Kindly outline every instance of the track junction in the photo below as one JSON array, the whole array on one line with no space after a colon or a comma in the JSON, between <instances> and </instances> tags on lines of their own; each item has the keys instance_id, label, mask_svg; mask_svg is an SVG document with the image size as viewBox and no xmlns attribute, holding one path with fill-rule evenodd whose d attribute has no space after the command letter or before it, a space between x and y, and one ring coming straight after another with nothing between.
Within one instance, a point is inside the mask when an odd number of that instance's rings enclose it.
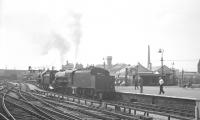
<instances>
[{"instance_id":1,"label":"track junction","mask_svg":"<svg viewBox=\"0 0 200 120\"><path fill-rule=\"evenodd\" d=\"M157 101L155 97L153 103L150 104L141 100L140 102L138 98L144 99L146 96L142 98L140 97L130 97L130 95L119 93L118 94L119 99L115 101L102 101L80 97L74 96L65 95L47 91L42 90L31 84L27 83L14 83L8 82L10 83L4 83L1 88L1 94L2 104L1 102L2 107L0 117L5 120L11 119L13 120L28 119L35 120L39 119L54 120L62 120L66 119L75 120L80 120L84 119L91 120L97 119L108 120L155 120L161 119L166 120L174 119L185 120L198 120L195 109L195 104L184 105L180 105L174 106L174 104L165 104L167 105L155 104ZM146 98L147 100L150 98Z\"/></svg>"}]
</instances>

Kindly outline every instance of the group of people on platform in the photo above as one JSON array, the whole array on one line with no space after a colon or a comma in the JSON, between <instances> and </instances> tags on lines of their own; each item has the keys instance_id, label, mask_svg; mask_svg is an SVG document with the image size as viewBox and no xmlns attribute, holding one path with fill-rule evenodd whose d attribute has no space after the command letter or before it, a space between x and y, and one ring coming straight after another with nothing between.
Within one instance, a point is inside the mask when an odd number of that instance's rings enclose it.
<instances>
[{"instance_id":1,"label":"group of people on platform","mask_svg":"<svg viewBox=\"0 0 200 120\"><path fill-rule=\"evenodd\" d=\"M133 81L135 81L134 85L135 83L135 90L139 89L140 86L140 93L143 93L143 78L139 75L137 75L132 78L136 80ZM165 93L163 89L164 84L164 80L160 77L159 78L159 94L164 94Z\"/></svg>"}]
</instances>

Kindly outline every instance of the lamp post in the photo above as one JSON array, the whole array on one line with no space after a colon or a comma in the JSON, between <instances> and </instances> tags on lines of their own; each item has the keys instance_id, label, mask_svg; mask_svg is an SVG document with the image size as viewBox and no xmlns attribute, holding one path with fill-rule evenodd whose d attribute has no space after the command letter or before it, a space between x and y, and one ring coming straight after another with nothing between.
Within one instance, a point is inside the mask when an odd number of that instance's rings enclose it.
<instances>
[{"instance_id":1,"label":"lamp post","mask_svg":"<svg viewBox=\"0 0 200 120\"><path fill-rule=\"evenodd\" d=\"M159 51L157 52L161 53L161 67L162 73L161 76L162 74L162 79L164 79L163 76L163 56L164 50L163 49L159 49Z\"/></svg>"}]
</instances>

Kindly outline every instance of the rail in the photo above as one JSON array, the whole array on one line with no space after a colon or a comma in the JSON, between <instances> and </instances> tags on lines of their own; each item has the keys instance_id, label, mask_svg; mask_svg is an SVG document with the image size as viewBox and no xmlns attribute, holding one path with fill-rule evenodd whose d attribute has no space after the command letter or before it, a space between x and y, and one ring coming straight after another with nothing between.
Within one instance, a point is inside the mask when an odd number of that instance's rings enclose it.
<instances>
[{"instance_id":1,"label":"rail","mask_svg":"<svg viewBox=\"0 0 200 120\"><path fill-rule=\"evenodd\" d=\"M189 115L184 116L175 114L172 113L173 112L172 110L170 114L169 112L168 114L167 112L169 108L170 107L163 108L163 111L159 111L157 107L164 107L156 105L158 106L153 105L148 107L148 106L144 104L140 104L140 107L138 103L135 103L135 105L138 104L136 108L136 106L129 106L131 105L127 103L127 105L123 104L114 103L103 101L103 104L102 102L88 99L78 98L80 97L68 96L64 96L65 99L69 101L80 103L81 101L85 101L83 102L85 105L89 102L92 104L90 105L96 104L94 103L101 105L98 107L103 107L107 109L108 107L106 106L114 106L115 111L119 111L119 109L123 108L124 110L124 114L127 109L129 112L129 114L131 114L131 110L134 110L134 116L136 113L136 111L140 111L146 113L147 117L149 113L153 114L162 115L160 116L165 116L170 120L170 118L174 118L184 120L189 120L194 119L190 114L185 112L185 113ZM51 93L52 92L36 91L38 92L44 94L42 95L53 96L59 98L63 98L63 96L59 94ZM184 112L177 111L178 108L177 108L173 111L175 112L179 112L179 114L184 114ZM191 117L186 117L189 116ZM132 104L134 104L133 102ZM103 105L105 106L102 106ZM150 109L151 108L153 109Z\"/></svg>"},{"instance_id":2,"label":"rail","mask_svg":"<svg viewBox=\"0 0 200 120\"><path fill-rule=\"evenodd\" d=\"M57 119L53 117L48 114L49 113L55 114L55 115L60 116L67 119L72 120L83 120L81 118L74 116L68 113L66 113L66 115L60 113L55 111L50 110L40 106L32 104L32 103L27 100L29 99L25 99L28 97L26 97L23 95L22 95L22 92L23 92L23 94L26 92L23 91L21 91L20 90L20 95L22 98L23 99L27 101L28 101L28 103L35 108L35 109L39 111L45 116L52 120ZM44 103L44 101L40 99L37 100L40 101L42 103L46 104L48 106L52 107L52 106L46 103ZM46 110L48 113L45 112ZM28 94L27 92L26 94ZM31 95L30 93L29 95Z\"/></svg>"},{"instance_id":3,"label":"rail","mask_svg":"<svg viewBox=\"0 0 200 120\"><path fill-rule=\"evenodd\" d=\"M8 118L1 113L0 114L0 119L3 120L10 120Z\"/></svg>"},{"instance_id":4,"label":"rail","mask_svg":"<svg viewBox=\"0 0 200 120\"><path fill-rule=\"evenodd\" d=\"M86 108L84 109L91 110L101 112L101 113L117 117L118 118L125 119L140 120L138 117L128 114L124 115L126 114L117 113L114 111L105 110L100 108L101 107L100 101L99 103L94 101L90 100L87 101L86 99L81 98L81 100L76 97L73 97L73 101L71 98L72 102L62 101L61 99L60 103L63 103L72 104L77 106L80 105L75 103L75 102L80 103L82 99L83 100L86 102L83 103L87 103L89 101L91 102L91 105L97 103L95 104L99 104L100 106L97 107L97 108L89 106L81 105L81 107ZM61 106L59 103L51 101L49 101L49 98L45 98L44 101L48 101L46 102L53 104L57 106L66 107L72 110L77 110L73 108L69 108L68 106L63 106L63 104ZM96 115L96 117L100 117L98 116ZM84 112L82 111L81 111L79 112ZM106 119L105 116L104 119ZM102 116L101 119L103 118ZM87 112L86 114L88 114Z\"/></svg>"},{"instance_id":5,"label":"rail","mask_svg":"<svg viewBox=\"0 0 200 120\"><path fill-rule=\"evenodd\" d=\"M14 97L9 96L8 93L10 92L14 92L15 88L15 87L19 87L17 86L15 86L10 88L6 87L7 90L8 88L8 91L3 94L2 101L2 105L3 111L9 120L13 120L17 119L16 115L15 118L13 113L13 116L6 106L5 102L6 103L11 104L15 108L19 109L23 111L27 114L27 113L32 116L31 118L34 116L40 119L46 120L50 120L42 116L29 109L25 107L23 107L23 105L19 103L19 102L23 103L22 102L26 104L26 102L22 100L18 99Z\"/></svg>"},{"instance_id":6,"label":"rail","mask_svg":"<svg viewBox=\"0 0 200 120\"><path fill-rule=\"evenodd\" d=\"M11 91L9 89L7 92L3 94L2 101L2 106L3 110L6 114L9 119L12 120L16 120L7 108L5 104L5 99L6 95ZM12 88L11 87L11 89L12 89Z\"/></svg>"}]
</instances>

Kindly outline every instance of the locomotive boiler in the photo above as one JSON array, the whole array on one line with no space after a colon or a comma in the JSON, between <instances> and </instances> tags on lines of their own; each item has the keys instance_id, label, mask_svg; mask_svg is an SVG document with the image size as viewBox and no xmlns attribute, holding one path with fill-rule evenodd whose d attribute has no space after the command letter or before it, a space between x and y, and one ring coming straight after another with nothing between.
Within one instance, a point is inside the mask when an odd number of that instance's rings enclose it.
<instances>
[{"instance_id":1,"label":"locomotive boiler","mask_svg":"<svg viewBox=\"0 0 200 120\"><path fill-rule=\"evenodd\" d=\"M49 90L51 87L51 85L54 79L55 79L55 74L59 71L53 70L46 70L42 72L38 75L37 81L40 87L46 90Z\"/></svg>"},{"instance_id":2,"label":"locomotive boiler","mask_svg":"<svg viewBox=\"0 0 200 120\"><path fill-rule=\"evenodd\" d=\"M75 71L71 70L65 70L67 71L62 71L58 72L55 74L55 78L52 82L52 84L51 84L54 89L54 91L60 92L63 93L70 93L69 90L71 90L67 87L69 87L69 84L71 84L72 78L72 73Z\"/></svg>"}]
</instances>

